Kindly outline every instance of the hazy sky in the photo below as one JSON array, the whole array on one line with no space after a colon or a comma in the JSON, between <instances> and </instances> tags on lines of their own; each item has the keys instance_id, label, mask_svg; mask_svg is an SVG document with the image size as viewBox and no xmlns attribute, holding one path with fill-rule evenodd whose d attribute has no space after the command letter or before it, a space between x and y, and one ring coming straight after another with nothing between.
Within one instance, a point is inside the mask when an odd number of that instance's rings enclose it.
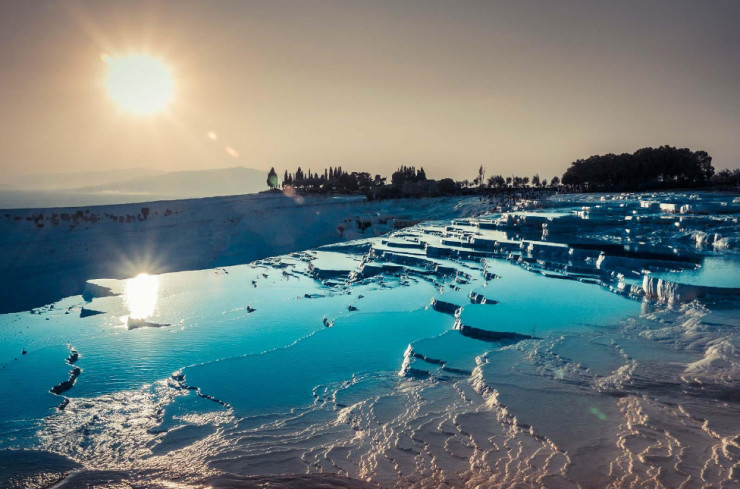
<instances>
[{"instance_id":1,"label":"hazy sky","mask_svg":"<svg viewBox=\"0 0 740 489\"><path fill-rule=\"evenodd\" d=\"M6 174L148 167L161 170L213 168L241 165L256 168L337 165L387 174L400 164L424 166L430 176L472 177L481 163L489 173L560 175L573 159L597 153L632 151L642 146L668 144L708 150L717 168L740 167L740 0L594 1L310 0L108 1L0 0L0 170ZM146 117L122 112L105 90L103 52L112 56L143 51L164 61L173 73L176 96L164 112ZM210 130L219 137L215 141L206 137Z\"/></svg>"}]
</instances>

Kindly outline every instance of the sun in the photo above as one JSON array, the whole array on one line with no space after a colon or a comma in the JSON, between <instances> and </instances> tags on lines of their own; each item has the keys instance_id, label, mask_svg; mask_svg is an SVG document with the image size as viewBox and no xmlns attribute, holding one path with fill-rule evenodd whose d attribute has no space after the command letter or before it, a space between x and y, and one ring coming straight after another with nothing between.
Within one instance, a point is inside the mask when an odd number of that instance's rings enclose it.
<instances>
[{"instance_id":1,"label":"sun","mask_svg":"<svg viewBox=\"0 0 740 489\"><path fill-rule=\"evenodd\" d=\"M164 109L170 102L174 95L174 82L170 71L164 63L156 58L144 55L109 56L104 54L102 59L108 66L106 81L106 88L111 98L122 109L131 113L144 115L158 112Z\"/></svg>"}]
</instances>

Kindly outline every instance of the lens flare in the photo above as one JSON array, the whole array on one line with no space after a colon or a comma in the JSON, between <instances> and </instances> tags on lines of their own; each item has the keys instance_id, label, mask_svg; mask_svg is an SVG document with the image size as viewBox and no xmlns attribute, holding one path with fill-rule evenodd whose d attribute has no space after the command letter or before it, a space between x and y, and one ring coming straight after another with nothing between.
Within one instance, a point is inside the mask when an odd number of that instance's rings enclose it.
<instances>
[{"instance_id":1,"label":"lens flare","mask_svg":"<svg viewBox=\"0 0 740 489\"><path fill-rule=\"evenodd\" d=\"M233 158L239 158L239 153L233 148L229 146L226 146L225 148L225 152L231 156Z\"/></svg>"}]
</instances>

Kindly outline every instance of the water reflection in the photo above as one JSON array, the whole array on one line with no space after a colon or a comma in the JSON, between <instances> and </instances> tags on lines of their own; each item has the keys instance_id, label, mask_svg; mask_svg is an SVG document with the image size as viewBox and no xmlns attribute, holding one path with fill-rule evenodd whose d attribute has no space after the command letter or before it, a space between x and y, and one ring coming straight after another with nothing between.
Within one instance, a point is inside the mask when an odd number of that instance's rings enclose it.
<instances>
[{"instance_id":1,"label":"water reflection","mask_svg":"<svg viewBox=\"0 0 740 489\"><path fill-rule=\"evenodd\" d=\"M150 317L154 312L157 303L159 286L159 277L155 275L151 275L143 273L131 279L127 280L125 288L125 301L129 310L129 318L140 320Z\"/></svg>"}]
</instances>

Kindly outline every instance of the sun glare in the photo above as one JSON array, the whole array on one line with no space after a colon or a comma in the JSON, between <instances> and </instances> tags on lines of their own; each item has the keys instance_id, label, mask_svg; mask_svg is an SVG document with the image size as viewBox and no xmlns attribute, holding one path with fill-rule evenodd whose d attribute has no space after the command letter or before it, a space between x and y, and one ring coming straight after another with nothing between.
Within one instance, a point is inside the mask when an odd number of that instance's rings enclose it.
<instances>
[{"instance_id":1,"label":"sun glare","mask_svg":"<svg viewBox=\"0 0 740 489\"><path fill-rule=\"evenodd\" d=\"M165 108L172 99L174 94L174 83L170 71L165 64L155 58L145 55L111 56L104 55L102 59L108 66L106 82L106 87L111 98L124 110L136 114L152 114L160 111Z\"/></svg>"},{"instance_id":2,"label":"sun glare","mask_svg":"<svg viewBox=\"0 0 740 489\"><path fill-rule=\"evenodd\" d=\"M158 300L159 284L159 277L142 273L131 279L127 280L125 288L125 300L130 312L130 318L140 320L150 317L154 312Z\"/></svg>"}]
</instances>

